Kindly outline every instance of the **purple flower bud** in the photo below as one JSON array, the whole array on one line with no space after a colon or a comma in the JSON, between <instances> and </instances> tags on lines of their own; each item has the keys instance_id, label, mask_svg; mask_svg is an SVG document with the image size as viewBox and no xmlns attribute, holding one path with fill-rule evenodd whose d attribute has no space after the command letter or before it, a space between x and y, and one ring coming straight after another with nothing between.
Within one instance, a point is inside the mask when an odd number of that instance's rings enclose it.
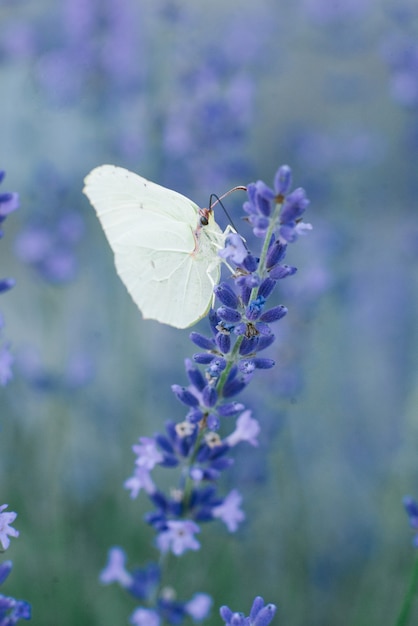
<instances>
[{"instance_id":1,"label":"purple flower bud","mask_svg":"<svg viewBox=\"0 0 418 626\"><path fill-rule=\"evenodd\" d=\"M163 460L158 464L162 466L163 467L176 467L179 463L178 459L173 455L165 454L163 455Z\"/></svg>"},{"instance_id":2,"label":"purple flower bud","mask_svg":"<svg viewBox=\"0 0 418 626\"><path fill-rule=\"evenodd\" d=\"M235 378L235 380L227 381L223 389L223 397L227 398L238 394L245 388L248 383L242 379Z\"/></svg>"},{"instance_id":3,"label":"purple flower bud","mask_svg":"<svg viewBox=\"0 0 418 626\"><path fill-rule=\"evenodd\" d=\"M258 289L258 296L262 296L265 299L269 298L268 297L272 292L276 284L276 282L270 278L267 278L263 280Z\"/></svg>"},{"instance_id":4,"label":"purple flower bud","mask_svg":"<svg viewBox=\"0 0 418 626\"><path fill-rule=\"evenodd\" d=\"M266 267L270 268L280 262L285 257L287 249L287 244L282 243L277 239L269 248L267 255L266 262Z\"/></svg>"},{"instance_id":5,"label":"purple flower bud","mask_svg":"<svg viewBox=\"0 0 418 626\"><path fill-rule=\"evenodd\" d=\"M215 355L214 354L206 353L197 353L193 355L193 360L197 363L206 365L210 363L215 359Z\"/></svg>"},{"instance_id":6,"label":"purple flower bud","mask_svg":"<svg viewBox=\"0 0 418 626\"><path fill-rule=\"evenodd\" d=\"M275 336L272 332L270 335L263 335L259 337L259 339L257 349L258 352L263 350L270 346L274 341L275 340Z\"/></svg>"},{"instance_id":7,"label":"purple flower bud","mask_svg":"<svg viewBox=\"0 0 418 626\"><path fill-rule=\"evenodd\" d=\"M258 261L259 261L257 258L250 254L248 254L243 263L244 268L249 272L252 272L256 271L258 265Z\"/></svg>"},{"instance_id":8,"label":"purple flower bud","mask_svg":"<svg viewBox=\"0 0 418 626\"><path fill-rule=\"evenodd\" d=\"M244 305L247 305L251 295L252 287L248 286L244 279L239 285L241 295L241 299ZM238 281L237 279L237 283L238 285Z\"/></svg>"},{"instance_id":9,"label":"purple flower bud","mask_svg":"<svg viewBox=\"0 0 418 626\"><path fill-rule=\"evenodd\" d=\"M262 358L258 357L251 360L257 369L269 369L275 366L275 361L272 359Z\"/></svg>"},{"instance_id":10,"label":"purple flower bud","mask_svg":"<svg viewBox=\"0 0 418 626\"><path fill-rule=\"evenodd\" d=\"M272 331L271 330L270 326L266 323L262 321L258 320L256 324L256 328L260 335L270 335Z\"/></svg>"},{"instance_id":11,"label":"purple flower bud","mask_svg":"<svg viewBox=\"0 0 418 626\"><path fill-rule=\"evenodd\" d=\"M216 311L214 309L210 309L208 316L211 331L215 336L217 331L217 327L221 321L217 315Z\"/></svg>"},{"instance_id":12,"label":"purple flower bud","mask_svg":"<svg viewBox=\"0 0 418 626\"><path fill-rule=\"evenodd\" d=\"M267 323L271 323L280 319L286 315L288 311L287 307L283 305L279 305L263 313L260 317L260 321Z\"/></svg>"},{"instance_id":13,"label":"purple flower bud","mask_svg":"<svg viewBox=\"0 0 418 626\"><path fill-rule=\"evenodd\" d=\"M268 604L263 608L259 611L256 617L252 622L253 626L268 626L272 620L276 612L276 606L272 604Z\"/></svg>"},{"instance_id":14,"label":"purple flower bud","mask_svg":"<svg viewBox=\"0 0 418 626\"><path fill-rule=\"evenodd\" d=\"M259 340L259 336L255 336L250 338L244 337L242 342L239 348L239 354L243 356L244 356L257 351Z\"/></svg>"},{"instance_id":15,"label":"purple flower bud","mask_svg":"<svg viewBox=\"0 0 418 626\"><path fill-rule=\"evenodd\" d=\"M257 617L251 622L254 626L268 626L273 618L276 612L276 608L274 604L268 604L257 613Z\"/></svg>"},{"instance_id":16,"label":"purple flower bud","mask_svg":"<svg viewBox=\"0 0 418 626\"><path fill-rule=\"evenodd\" d=\"M198 368L193 367L193 363L190 359L186 359L185 364L186 372L190 381L190 383L200 391L206 386L206 382L201 372Z\"/></svg>"},{"instance_id":17,"label":"purple flower bud","mask_svg":"<svg viewBox=\"0 0 418 626\"><path fill-rule=\"evenodd\" d=\"M202 393L202 397L204 405L208 407L212 407L216 404L218 397L218 395L216 389L211 385L207 385L204 389Z\"/></svg>"},{"instance_id":18,"label":"purple flower bud","mask_svg":"<svg viewBox=\"0 0 418 626\"><path fill-rule=\"evenodd\" d=\"M249 616L251 621L253 621L259 612L264 606L264 601L262 597L261 596L257 596L254 600L251 609L250 614Z\"/></svg>"},{"instance_id":19,"label":"purple flower bud","mask_svg":"<svg viewBox=\"0 0 418 626\"><path fill-rule=\"evenodd\" d=\"M282 165L278 170L274 178L274 188L277 195L286 195L291 187L292 181L292 173L291 168L287 165Z\"/></svg>"},{"instance_id":20,"label":"purple flower bud","mask_svg":"<svg viewBox=\"0 0 418 626\"><path fill-rule=\"evenodd\" d=\"M199 422L203 417L203 413L201 409L197 408L192 408L188 413L186 419L193 424L195 424Z\"/></svg>"},{"instance_id":21,"label":"purple flower bud","mask_svg":"<svg viewBox=\"0 0 418 626\"><path fill-rule=\"evenodd\" d=\"M172 454L174 453L174 449L170 441L164 435L158 434L155 437L155 439L158 444L163 450L164 451Z\"/></svg>"},{"instance_id":22,"label":"purple flower bud","mask_svg":"<svg viewBox=\"0 0 418 626\"><path fill-rule=\"evenodd\" d=\"M292 275L297 272L297 268L292 266L284 265L277 265L271 269L269 273L272 279L279 280Z\"/></svg>"},{"instance_id":23,"label":"purple flower bud","mask_svg":"<svg viewBox=\"0 0 418 626\"><path fill-rule=\"evenodd\" d=\"M218 406L218 412L221 416L226 417L232 416L244 410L245 406L241 403L236 402L232 402L220 406L219 408Z\"/></svg>"},{"instance_id":24,"label":"purple flower bud","mask_svg":"<svg viewBox=\"0 0 418 626\"><path fill-rule=\"evenodd\" d=\"M236 309L239 305L239 301L238 297L234 291L233 291L229 285L224 282L214 287L214 292L219 299L222 303L224 305L230 308Z\"/></svg>"},{"instance_id":25,"label":"purple flower bud","mask_svg":"<svg viewBox=\"0 0 418 626\"><path fill-rule=\"evenodd\" d=\"M193 343L194 343L199 347L204 349L211 350L214 348L214 344L213 339L210 339L201 334L197 332L194 331L190 333L189 337Z\"/></svg>"},{"instance_id":26,"label":"purple flower bud","mask_svg":"<svg viewBox=\"0 0 418 626\"><path fill-rule=\"evenodd\" d=\"M194 394L193 394L185 388L175 384L171 386L173 392L180 401L186 405L191 407L195 407L199 405L199 401Z\"/></svg>"},{"instance_id":27,"label":"purple flower bud","mask_svg":"<svg viewBox=\"0 0 418 626\"><path fill-rule=\"evenodd\" d=\"M231 338L229 333L222 332L218 332L215 338L216 343L219 350L222 354L228 354L231 348Z\"/></svg>"},{"instance_id":28,"label":"purple flower bud","mask_svg":"<svg viewBox=\"0 0 418 626\"><path fill-rule=\"evenodd\" d=\"M256 183L249 183L247 186L247 194L249 201L253 206L255 203L257 191L257 187Z\"/></svg>"},{"instance_id":29,"label":"purple flower bud","mask_svg":"<svg viewBox=\"0 0 418 626\"><path fill-rule=\"evenodd\" d=\"M221 358L216 358L212 360L207 369L208 374L213 377L217 377L223 372L226 367L226 360L220 357Z\"/></svg>"},{"instance_id":30,"label":"purple flower bud","mask_svg":"<svg viewBox=\"0 0 418 626\"><path fill-rule=\"evenodd\" d=\"M251 222L253 227L253 231L255 236L260 238L264 237L269 227L270 222L268 218L263 216L258 216L251 219Z\"/></svg>"},{"instance_id":31,"label":"purple flower bud","mask_svg":"<svg viewBox=\"0 0 418 626\"><path fill-rule=\"evenodd\" d=\"M281 224L285 224L296 221L302 216L309 204L309 201L303 188L298 188L287 196L280 215L280 220Z\"/></svg>"},{"instance_id":32,"label":"purple flower bud","mask_svg":"<svg viewBox=\"0 0 418 626\"><path fill-rule=\"evenodd\" d=\"M237 322L241 320L241 313L235 309L226 306L222 306L217 309L217 313L220 318L226 322L233 323Z\"/></svg>"},{"instance_id":33,"label":"purple flower bud","mask_svg":"<svg viewBox=\"0 0 418 626\"><path fill-rule=\"evenodd\" d=\"M213 414L209 414L207 418L207 425L209 429L214 431L218 430L220 426L220 422L218 417L217 416Z\"/></svg>"},{"instance_id":34,"label":"purple flower bud","mask_svg":"<svg viewBox=\"0 0 418 626\"><path fill-rule=\"evenodd\" d=\"M255 199L257 208L260 214L266 216L266 217L270 216L275 196L274 192L262 181L257 181L256 186L256 195Z\"/></svg>"}]
</instances>

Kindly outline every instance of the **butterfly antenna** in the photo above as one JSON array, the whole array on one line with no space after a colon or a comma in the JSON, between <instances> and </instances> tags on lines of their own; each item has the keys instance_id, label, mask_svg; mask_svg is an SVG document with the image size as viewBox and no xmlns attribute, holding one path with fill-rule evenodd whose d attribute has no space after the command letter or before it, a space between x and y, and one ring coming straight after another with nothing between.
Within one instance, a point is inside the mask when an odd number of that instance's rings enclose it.
<instances>
[{"instance_id":1,"label":"butterfly antenna","mask_svg":"<svg viewBox=\"0 0 418 626\"><path fill-rule=\"evenodd\" d=\"M224 194L220 197L213 193L210 195L209 206L209 211L211 211L215 205L219 203L223 209L226 216L229 222L235 231L235 232L239 232L238 231L231 217L222 202L222 198L223 199L231 193L240 190L247 191L247 188L244 186L236 186ZM215 197L215 202L212 201Z\"/></svg>"}]
</instances>

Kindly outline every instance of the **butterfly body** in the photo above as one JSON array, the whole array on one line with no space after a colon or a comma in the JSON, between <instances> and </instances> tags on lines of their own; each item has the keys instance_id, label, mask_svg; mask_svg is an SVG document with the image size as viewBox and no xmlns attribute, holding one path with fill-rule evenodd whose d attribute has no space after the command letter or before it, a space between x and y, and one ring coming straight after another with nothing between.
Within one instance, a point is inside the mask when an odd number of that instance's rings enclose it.
<instances>
[{"instance_id":1,"label":"butterfly body","mask_svg":"<svg viewBox=\"0 0 418 626\"><path fill-rule=\"evenodd\" d=\"M117 272L145 318L150 318L180 328L192 325L207 313L212 299L213 287L220 279L220 258L217 251L223 246L225 236L215 221L212 211L203 210L186 197L174 191L167 189L125 169L111 165L104 165L94 169L86 178L84 190L95 210L114 254Z\"/></svg>"}]
</instances>

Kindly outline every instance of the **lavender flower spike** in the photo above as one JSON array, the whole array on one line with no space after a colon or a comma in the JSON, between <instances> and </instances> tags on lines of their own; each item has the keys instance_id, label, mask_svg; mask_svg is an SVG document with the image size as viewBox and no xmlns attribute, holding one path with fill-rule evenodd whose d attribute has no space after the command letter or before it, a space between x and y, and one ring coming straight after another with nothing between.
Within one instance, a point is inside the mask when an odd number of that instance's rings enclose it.
<instances>
[{"instance_id":1,"label":"lavender flower spike","mask_svg":"<svg viewBox=\"0 0 418 626\"><path fill-rule=\"evenodd\" d=\"M274 617L276 610L276 606L273 604L264 605L264 600L260 597L256 597L253 603L249 616L245 617L243 613L232 612L227 606L221 607L220 612L221 617L224 621L225 626L268 626Z\"/></svg>"}]
</instances>

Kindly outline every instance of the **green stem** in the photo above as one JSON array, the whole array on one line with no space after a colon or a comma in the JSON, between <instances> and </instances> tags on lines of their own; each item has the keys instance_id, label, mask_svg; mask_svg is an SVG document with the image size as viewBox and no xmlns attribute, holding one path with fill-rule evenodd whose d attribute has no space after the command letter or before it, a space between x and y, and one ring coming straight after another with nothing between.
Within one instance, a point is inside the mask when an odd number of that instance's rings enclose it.
<instances>
[{"instance_id":1,"label":"green stem","mask_svg":"<svg viewBox=\"0 0 418 626\"><path fill-rule=\"evenodd\" d=\"M270 242L277 224L282 205L282 203L276 203L275 209L271 218L269 227L265 237L259 261L259 274L261 278L264 276L266 259ZM221 399L223 389L232 367L238 359L239 351L240 346L243 340L243 336L239 336L236 341L228 358L228 362L217 383L216 389L219 397ZM193 482L186 473L185 483L183 491L183 501L186 508L189 503L193 486ZM204 435L205 430L201 429L195 443L194 449L188 460L187 464L184 469L186 469L194 463L201 441ZM254 287L249 298L254 299L257 295L258 287Z\"/></svg>"},{"instance_id":2,"label":"green stem","mask_svg":"<svg viewBox=\"0 0 418 626\"><path fill-rule=\"evenodd\" d=\"M406 626L409 618L412 605L417 591L418 583L418 554L415 558L415 563L411 575L408 588L405 594L403 601L395 626Z\"/></svg>"},{"instance_id":3,"label":"green stem","mask_svg":"<svg viewBox=\"0 0 418 626\"><path fill-rule=\"evenodd\" d=\"M282 207L282 203L276 203L275 209L273 214L270 220L270 224L264 239L263 247L261 252L258 266L259 268L258 273L262 279L265 271L265 264L268 250L270 242L276 228L280 212ZM250 297L250 300L255 299L258 291L258 287L253 287Z\"/></svg>"}]
</instances>

